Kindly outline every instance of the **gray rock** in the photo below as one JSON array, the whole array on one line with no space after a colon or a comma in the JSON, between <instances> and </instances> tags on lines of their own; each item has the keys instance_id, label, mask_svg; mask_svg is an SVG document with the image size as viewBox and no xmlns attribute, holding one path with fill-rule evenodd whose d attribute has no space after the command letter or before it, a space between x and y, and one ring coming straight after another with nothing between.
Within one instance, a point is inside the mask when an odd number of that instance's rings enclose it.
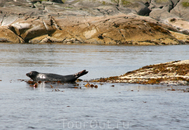
<instances>
[{"instance_id":1,"label":"gray rock","mask_svg":"<svg viewBox=\"0 0 189 130\"><path fill-rule=\"evenodd\" d=\"M62 0L48 0L52 2L63 3Z\"/></svg>"},{"instance_id":2,"label":"gray rock","mask_svg":"<svg viewBox=\"0 0 189 130\"><path fill-rule=\"evenodd\" d=\"M142 2L130 2L129 4L121 6L135 11L136 11L137 14L145 16L148 16L151 10L149 9L147 5Z\"/></svg>"},{"instance_id":3,"label":"gray rock","mask_svg":"<svg viewBox=\"0 0 189 130\"><path fill-rule=\"evenodd\" d=\"M172 8L172 2L169 0L165 0L161 1L159 0L151 0L151 2L149 8L151 9L158 8L162 9L163 8L168 11Z\"/></svg>"},{"instance_id":4,"label":"gray rock","mask_svg":"<svg viewBox=\"0 0 189 130\"><path fill-rule=\"evenodd\" d=\"M153 10L151 11L149 16L159 21L162 21L168 18L173 18L178 16L175 15L170 13L164 9L156 8L155 9L151 9Z\"/></svg>"},{"instance_id":5,"label":"gray rock","mask_svg":"<svg viewBox=\"0 0 189 130\"><path fill-rule=\"evenodd\" d=\"M180 0L180 2L169 12L172 14L177 15L177 16L186 20L189 21L189 1L184 0Z\"/></svg>"},{"instance_id":6,"label":"gray rock","mask_svg":"<svg viewBox=\"0 0 189 130\"><path fill-rule=\"evenodd\" d=\"M14 15L3 14L1 15L0 16L1 25L0 23L1 26L6 26L11 24L12 23L17 19L18 19L18 16Z\"/></svg>"}]
</instances>

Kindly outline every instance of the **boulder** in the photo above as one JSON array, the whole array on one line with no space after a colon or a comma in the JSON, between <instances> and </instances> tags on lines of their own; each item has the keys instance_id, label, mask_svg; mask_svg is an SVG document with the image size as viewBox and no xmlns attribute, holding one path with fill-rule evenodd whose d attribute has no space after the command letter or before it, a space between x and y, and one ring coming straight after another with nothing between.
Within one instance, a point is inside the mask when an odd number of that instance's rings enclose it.
<instances>
[{"instance_id":1,"label":"boulder","mask_svg":"<svg viewBox=\"0 0 189 130\"><path fill-rule=\"evenodd\" d=\"M174 44L179 44L179 41L172 36L169 31L163 28L158 24L151 19L149 21L146 17L138 19L137 20L137 16L131 15L115 15L117 16L97 17L99 18L93 17L87 17L79 19L75 19L69 18L56 20L57 24L64 30L59 30L58 33L56 32L51 35L53 39L54 38L63 40L64 38L69 39L74 38L81 42L96 44L116 44L137 45L158 45L167 44L165 45ZM63 23L64 20L64 24L60 24L58 23ZM55 36L56 33L56 38Z\"/></svg>"},{"instance_id":2,"label":"boulder","mask_svg":"<svg viewBox=\"0 0 189 130\"><path fill-rule=\"evenodd\" d=\"M151 10L156 8L163 9L169 12L175 7L180 0L151 0L149 4L149 7L147 8L151 9Z\"/></svg>"},{"instance_id":3,"label":"boulder","mask_svg":"<svg viewBox=\"0 0 189 130\"><path fill-rule=\"evenodd\" d=\"M164 9L156 8L154 10L153 8L149 15L151 17L159 21L163 21L168 18L177 18L179 17L175 15L170 13Z\"/></svg>"},{"instance_id":4,"label":"boulder","mask_svg":"<svg viewBox=\"0 0 189 130\"><path fill-rule=\"evenodd\" d=\"M174 27L172 28L176 29L176 31L181 33L189 35L189 21L185 21L184 19L178 18L169 18L165 20L164 19L164 23L165 23L169 26Z\"/></svg>"},{"instance_id":5,"label":"boulder","mask_svg":"<svg viewBox=\"0 0 189 130\"><path fill-rule=\"evenodd\" d=\"M47 35L45 34L51 35L56 29L56 27L55 27L52 19L46 19L48 20L37 18L30 18L26 19L19 19L17 20L13 23L9 25L9 27L14 33L23 38L25 42L28 42L29 40L42 35Z\"/></svg>"},{"instance_id":6,"label":"boulder","mask_svg":"<svg viewBox=\"0 0 189 130\"><path fill-rule=\"evenodd\" d=\"M0 29L0 33L1 31L0 36L0 42L4 42L19 43L24 43L24 40L17 35L12 31L6 27L5 26L1 26Z\"/></svg>"},{"instance_id":7,"label":"boulder","mask_svg":"<svg viewBox=\"0 0 189 130\"><path fill-rule=\"evenodd\" d=\"M180 0L178 4L170 11L170 13L178 16L181 18L182 18L187 21L189 21L189 1L187 0Z\"/></svg>"},{"instance_id":8,"label":"boulder","mask_svg":"<svg viewBox=\"0 0 189 130\"><path fill-rule=\"evenodd\" d=\"M42 35L34 38L28 41L28 43L36 44L37 43L45 43L41 41L45 40L44 39L48 37L47 33L46 35Z\"/></svg>"},{"instance_id":9,"label":"boulder","mask_svg":"<svg viewBox=\"0 0 189 130\"><path fill-rule=\"evenodd\" d=\"M172 36L179 40L181 43L189 44L189 35L184 34L182 33L171 31L170 31Z\"/></svg>"},{"instance_id":10,"label":"boulder","mask_svg":"<svg viewBox=\"0 0 189 130\"><path fill-rule=\"evenodd\" d=\"M11 15L7 14L0 14L0 26L7 26L11 24L18 19L18 16L17 15L13 15L9 14Z\"/></svg>"},{"instance_id":11,"label":"boulder","mask_svg":"<svg viewBox=\"0 0 189 130\"><path fill-rule=\"evenodd\" d=\"M137 14L139 15L148 16L151 11L145 3L137 1L136 2L132 1L133 2L129 2L129 3L124 5L123 3L122 7L130 9L136 11Z\"/></svg>"}]
</instances>

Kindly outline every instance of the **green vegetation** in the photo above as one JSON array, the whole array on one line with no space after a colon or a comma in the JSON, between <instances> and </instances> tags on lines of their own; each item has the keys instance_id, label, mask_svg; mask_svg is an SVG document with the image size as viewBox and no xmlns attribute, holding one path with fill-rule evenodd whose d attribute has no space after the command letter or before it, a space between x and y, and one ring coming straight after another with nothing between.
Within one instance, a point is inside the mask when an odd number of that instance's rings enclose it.
<instances>
[{"instance_id":1,"label":"green vegetation","mask_svg":"<svg viewBox=\"0 0 189 130\"><path fill-rule=\"evenodd\" d=\"M107 3L104 1L102 1L102 4L105 5Z\"/></svg>"},{"instance_id":2,"label":"green vegetation","mask_svg":"<svg viewBox=\"0 0 189 130\"><path fill-rule=\"evenodd\" d=\"M129 0L111 0L112 3L117 3L118 5L122 4L120 5L127 5L131 3Z\"/></svg>"},{"instance_id":3,"label":"green vegetation","mask_svg":"<svg viewBox=\"0 0 189 130\"><path fill-rule=\"evenodd\" d=\"M67 2L65 1L67 0L62 0L63 3ZM48 0L39 0L42 1L50 1Z\"/></svg>"},{"instance_id":4,"label":"green vegetation","mask_svg":"<svg viewBox=\"0 0 189 130\"><path fill-rule=\"evenodd\" d=\"M156 3L162 3L169 2L169 0L156 0Z\"/></svg>"},{"instance_id":5,"label":"green vegetation","mask_svg":"<svg viewBox=\"0 0 189 130\"><path fill-rule=\"evenodd\" d=\"M130 2L126 0L121 0L122 5L127 5L131 3L132 2Z\"/></svg>"},{"instance_id":6,"label":"green vegetation","mask_svg":"<svg viewBox=\"0 0 189 130\"><path fill-rule=\"evenodd\" d=\"M189 7L189 2L182 2L183 7Z\"/></svg>"},{"instance_id":7,"label":"green vegetation","mask_svg":"<svg viewBox=\"0 0 189 130\"><path fill-rule=\"evenodd\" d=\"M111 0L112 3L117 3L118 5L119 1L120 0Z\"/></svg>"}]
</instances>

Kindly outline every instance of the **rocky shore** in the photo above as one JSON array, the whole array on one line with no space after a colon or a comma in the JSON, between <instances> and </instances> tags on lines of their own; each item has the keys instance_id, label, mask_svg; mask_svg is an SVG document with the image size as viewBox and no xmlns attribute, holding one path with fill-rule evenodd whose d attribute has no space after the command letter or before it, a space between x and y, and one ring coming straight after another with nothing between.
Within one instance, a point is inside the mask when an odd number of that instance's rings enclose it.
<instances>
[{"instance_id":1,"label":"rocky shore","mask_svg":"<svg viewBox=\"0 0 189 130\"><path fill-rule=\"evenodd\" d=\"M189 44L189 0L102 0L49 0L51 1L43 0L0 0L0 42L23 43L52 43L75 44L106 44L115 45L119 44L130 45L164 45Z\"/></svg>"},{"instance_id":2,"label":"rocky shore","mask_svg":"<svg viewBox=\"0 0 189 130\"><path fill-rule=\"evenodd\" d=\"M117 76L105 78L96 79L91 81L92 82L102 82L121 83L128 83L147 84L159 84L178 85L189 85L189 60L184 60L182 61L175 61L164 63L157 64L145 66L136 70L128 72L120 76Z\"/></svg>"}]
</instances>

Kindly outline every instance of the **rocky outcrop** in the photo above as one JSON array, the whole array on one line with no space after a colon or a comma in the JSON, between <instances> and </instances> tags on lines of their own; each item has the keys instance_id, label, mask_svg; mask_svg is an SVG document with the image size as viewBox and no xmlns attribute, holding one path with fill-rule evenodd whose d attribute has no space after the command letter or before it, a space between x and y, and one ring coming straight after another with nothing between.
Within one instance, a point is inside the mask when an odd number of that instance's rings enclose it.
<instances>
[{"instance_id":1,"label":"rocky outcrop","mask_svg":"<svg viewBox=\"0 0 189 130\"><path fill-rule=\"evenodd\" d=\"M60 42L65 42L63 43L69 42L73 42L74 43L76 41L80 43L85 42L85 43L98 44L117 44L138 45L148 45L175 44L179 44L179 41L171 35L171 33L166 29L162 28L159 24L155 23L154 23L152 19L146 20L145 21L145 17L143 18L135 16L133 19L133 15L115 15L117 16L112 16L104 18L105 17L91 18L85 18L81 23L81 20L75 21L71 18L73 21L70 21L66 19L62 20L56 20L57 24L58 24L64 21L65 25L59 27L63 29L58 31L57 31L52 34L52 38L50 38L51 41ZM70 40L73 39L75 40Z\"/></svg>"},{"instance_id":2,"label":"rocky outcrop","mask_svg":"<svg viewBox=\"0 0 189 130\"><path fill-rule=\"evenodd\" d=\"M51 35L56 29L55 25L54 24L52 19L42 20L44 19L36 18L27 18L23 19L19 19L14 22L13 23L9 25L9 29L13 31L16 35L20 36L25 42L28 42L29 40L39 36L46 35Z\"/></svg>"},{"instance_id":3,"label":"rocky outcrop","mask_svg":"<svg viewBox=\"0 0 189 130\"><path fill-rule=\"evenodd\" d=\"M24 40L18 36L12 31L6 27L1 27L0 30L1 34L0 32L0 42L4 42L19 43L24 43Z\"/></svg>"},{"instance_id":4,"label":"rocky outcrop","mask_svg":"<svg viewBox=\"0 0 189 130\"><path fill-rule=\"evenodd\" d=\"M188 43L189 27L188 17L189 9L189 2L184 0L165 0L161 1L157 0L106 0L102 1L84 0L80 1L76 0L50 0L46 1L36 0L0 0L0 30L7 30L1 32L0 36L1 42L6 41L20 43L26 42L31 43L36 43L57 42L69 44L74 43L104 44L115 44L138 45L155 45L186 44ZM11 35L7 32L14 33ZM18 40L14 40L16 36Z\"/></svg>"},{"instance_id":5,"label":"rocky outcrop","mask_svg":"<svg viewBox=\"0 0 189 130\"><path fill-rule=\"evenodd\" d=\"M128 83L149 84L158 84L185 85L189 85L189 60L186 60L182 61L175 61L164 63L151 65L145 66L139 69L125 73L124 75L98 79L91 81L92 82L109 82Z\"/></svg>"}]
</instances>

